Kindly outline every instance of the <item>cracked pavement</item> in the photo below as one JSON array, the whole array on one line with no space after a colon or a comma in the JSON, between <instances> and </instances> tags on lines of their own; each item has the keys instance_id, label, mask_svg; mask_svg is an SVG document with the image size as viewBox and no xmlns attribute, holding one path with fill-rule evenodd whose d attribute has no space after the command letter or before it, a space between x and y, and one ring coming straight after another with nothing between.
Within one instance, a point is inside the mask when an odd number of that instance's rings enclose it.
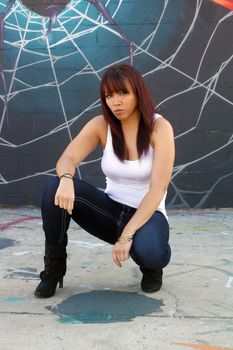
<instances>
[{"instance_id":1,"label":"cracked pavement","mask_svg":"<svg viewBox=\"0 0 233 350\"><path fill-rule=\"evenodd\" d=\"M38 299L34 297L33 292L39 280L38 276L43 266L44 240L39 209L27 208L14 209L1 207L0 238L0 253L1 257L0 272L0 316L1 326L0 330L1 350L22 349L39 349L43 348L52 350L69 349L91 349L103 350L107 349L166 350L176 349L225 350L233 349L233 210L168 210L170 229L170 240L172 251L171 263L164 270L164 280L162 290L153 294L145 294L140 289L141 272L132 260L125 262L122 268L115 267L111 257L111 246L93 237L72 222L69 232L68 259L68 269L64 281L64 289L58 289L54 297L47 299Z\"/></svg>"}]
</instances>

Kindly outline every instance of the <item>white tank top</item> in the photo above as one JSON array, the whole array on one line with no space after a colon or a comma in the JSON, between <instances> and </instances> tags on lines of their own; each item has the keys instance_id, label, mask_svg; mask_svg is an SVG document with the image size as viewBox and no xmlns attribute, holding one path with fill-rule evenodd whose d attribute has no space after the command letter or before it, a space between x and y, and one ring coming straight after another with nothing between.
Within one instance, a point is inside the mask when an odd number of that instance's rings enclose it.
<instances>
[{"instance_id":1,"label":"white tank top","mask_svg":"<svg viewBox=\"0 0 233 350\"><path fill-rule=\"evenodd\" d=\"M103 152L103 156L101 162L101 167L106 179L106 186L105 193L113 200L132 207L137 208L149 189L150 178L152 169L153 157L153 149L150 145L148 152L142 155L140 159L136 160L128 160L120 161L115 154L113 149L111 131L108 125L107 140L106 145ZM158 206L157 210L162 212L167 217L165 206L166 193ZM155 113L155 119L163 116Z\"/></svg>"}]
</instances>

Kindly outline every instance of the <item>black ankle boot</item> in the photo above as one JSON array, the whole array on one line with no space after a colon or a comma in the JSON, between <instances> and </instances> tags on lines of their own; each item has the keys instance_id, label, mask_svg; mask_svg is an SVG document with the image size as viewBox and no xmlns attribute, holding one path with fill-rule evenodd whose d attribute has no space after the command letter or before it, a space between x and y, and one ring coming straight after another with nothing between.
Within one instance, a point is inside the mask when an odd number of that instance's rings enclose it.
<instances>
[{"instance_id":1,"label":"black ankle boot","mask_svg":"<svg viewBox=\"0 0 233 350\"><path fill-rule=\"evenodd\" d=\"M160 290L160 289L162 285L162 277L163 273L162 269L148 270L150 269L141 268L140 269L143 274L143 276L141 282L141 288L144 292L148 293L152 293L157 291Z\"/></svg>"},{"instance_id":2,"label":"black ankle boot","mask_svg":"<svg viewBox=\"0 0 233 350\"><path fill-rule=\"evenodd\" d=\"M47 298L53 296L55 293L58 282L59 282L59 287L63 289L63 277L66 272L66 260L67 256L66 251L66 246L50 245L46 243L45 246L45 253L44 260L45 268L40 274L41 281L37 287L34 293L37 297Z\"/></svg>"}]
</instances>

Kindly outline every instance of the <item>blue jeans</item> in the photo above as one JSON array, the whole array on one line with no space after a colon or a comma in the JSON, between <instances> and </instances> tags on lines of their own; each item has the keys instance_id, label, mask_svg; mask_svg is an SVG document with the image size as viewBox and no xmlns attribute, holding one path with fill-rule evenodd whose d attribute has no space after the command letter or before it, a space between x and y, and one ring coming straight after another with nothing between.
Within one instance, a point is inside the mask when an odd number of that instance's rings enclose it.
<instances>
[{"instance_id":1,"label":"blue jeans","mask_svg":"<svg viewBox=\"0 0 233 350\"><path fill-rule=\"evenodd\" d=\"M67 233L71 218L87 232L100 239L113 245L121 234L125 226L136 211L136 209L112 200L101 190L75 177L74 179L75 195L74 207L71 217L67 211L54 205L54 200L56 191L59 184L59 180L57 177L48 182L43 195L41 209L46 242L52 245L67 245L68 240ZM159 269L165 267L169 262L171 254L169 243L169 226L166 218L161 212L156 211L148 221L135 233L132 246L130 252L131 257L140 267L150 269Z\"/></svg>"}]
</instances>

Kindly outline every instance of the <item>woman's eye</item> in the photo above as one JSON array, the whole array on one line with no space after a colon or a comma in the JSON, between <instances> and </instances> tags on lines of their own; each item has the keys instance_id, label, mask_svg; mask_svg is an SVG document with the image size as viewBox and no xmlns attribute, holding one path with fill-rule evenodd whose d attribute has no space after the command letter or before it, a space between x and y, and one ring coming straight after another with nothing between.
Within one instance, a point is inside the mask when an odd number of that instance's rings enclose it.
<instances>
[{"instance_id":1,"label":"woman's eye","mask_svg":"<svg viewBox=\"0 0 233 350\"><path fill-rule=\"evenodd\" d=\"M127 93L123 91L120 91L119 94L121 95L125 95Z\"/></svg>"}]
</instances>

